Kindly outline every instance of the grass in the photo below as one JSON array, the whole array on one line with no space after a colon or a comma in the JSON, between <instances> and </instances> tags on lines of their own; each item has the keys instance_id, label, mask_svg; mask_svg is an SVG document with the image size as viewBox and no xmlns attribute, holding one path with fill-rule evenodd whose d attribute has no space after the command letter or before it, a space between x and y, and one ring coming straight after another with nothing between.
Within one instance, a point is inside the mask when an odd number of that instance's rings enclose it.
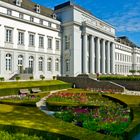
<instances>
[{"instance_id":1,"label":"grass","mask_svg":"<svg viewBox=\"0 0 140 140\"><path fill-rule=\"evenodd\" d=\"M45 81L42 80L40 81L27 81L23 82L25 81L20 82L22 81L10 82L0 82L0 89L7 88L19 88L30 87L45 86L57 85L62 84L67 84L65 82L57 80L43 80Z\"/></svg>"},{"instance_id":2,"label":"grass","mask_svg":"<svg viewBox=\"0 0 140 140\"><path fill-rule=\"evenodd\" d=\"M64 122L60 120L46 115L35 107L29 107L31 108L20 106L8 105L0 104L0 125L8 125L24 127L29 128L35 128L36 130L45 131L53 133L61 134L74 137L75 138L83 140L92 140L90 139L99 140L99 139L101 140L105 139L110 140L114 140L115 138L101 134L93 132L83 128L81 128L72 124Z\"/></svg>"}]
</instances>

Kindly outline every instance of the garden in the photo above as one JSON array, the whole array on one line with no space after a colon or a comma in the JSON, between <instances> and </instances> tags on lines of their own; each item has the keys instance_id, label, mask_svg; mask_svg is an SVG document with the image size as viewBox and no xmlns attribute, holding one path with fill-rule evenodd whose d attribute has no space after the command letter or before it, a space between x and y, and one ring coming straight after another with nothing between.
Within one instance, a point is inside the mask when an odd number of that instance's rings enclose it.
<instances>
[{"instance_id":1,"label":"garden","mask_svg":"<svg viewBox=\"0 0 140 140\"><path fill-rule=\"evenodd\" d=\"M71 89L62 91L58 91L54 93L49 92L54 89L50 85L54 86L53 81L51 81L51 84L47 83L46 88L48 85L47 91L43 91L39 93L31 93L26 95L22 94L20 95L16 94L5 98L0 97L0 139L7 140L13 140L15 139L26 140L30 139L35 140L51 140L55 139L64 140L62 139L73 140L78 139L89 140L93 139L95 140L99 140L105 139L109 140L128 139L132 139L134 131L138 130L140 119L139 109L140 101L140 97L130 96L118 94L113 94L105 93L101 91L97 92L89 90L77 89ZM46 101L47 110L54 112L53 116L48 115L41 111L36 107L36 102L40 101L43 97L47 97ZM17 85L21 87L31 87L30 83L15 82L15 89ZM65 84L70 87L70 84L60 82L55 80L54 83L58 82L58 86L64 84L61 88L66 88ZM39 82L33 83L35 87L39 86ZM7 83L7 88L9 88L8 85L10 86L14 83ZM45 86L45 83L41 83L41 85ZM6 86L3 88L6 89ZM133 112L130 110L133 109ZM1 95L5 93L1 93ZM5 94L8 95L8 93Z\"/></svg>"},{"instance_id":2,"label":"garden","mask_svg":"<svg viewBox=\"0 0 140 140\"><path fill-rule=\"evenodd\" d=\"M108 99L108 98L102 96L102 93L98 93L92 92L86 91L88 92L84 93L83 94L81 90L80 93L72 93L69 91L65 92L60 92L50 95L46 101L48 109L51 110L55 111L55 112L54 116L67 122L69 122L81 127L86 128L90 130L110 135L117 136L123 135L124 132L131 122L130 112L130 108L120 104Z\"/></svg>"}]
</instances>

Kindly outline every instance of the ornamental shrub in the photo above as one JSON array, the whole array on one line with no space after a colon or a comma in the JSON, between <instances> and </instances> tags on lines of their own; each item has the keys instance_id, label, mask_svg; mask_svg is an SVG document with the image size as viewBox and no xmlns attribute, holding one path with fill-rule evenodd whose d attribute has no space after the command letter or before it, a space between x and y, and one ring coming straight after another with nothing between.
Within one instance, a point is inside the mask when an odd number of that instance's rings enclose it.
<instances>
[{"instance_id":1,"label":"ornamental shrub","mask_svg":"<svg viewBox=\"0 0 140 140\"><path fill-rule=\"evenodd\" d=\"M21 79L20 78L18 75L16 78L17 81Z\"/></svg>"},{"instance_id":2,"label":"ornamental shrub","mask_svg":"<svg viewBox=\"0 0 140 140\"><path fill-rule=\"evenodd\" d=\"M0 77L0 81L4 81L5 80L4 77Z\"/></svg>"},{"instance_id":3,"label":"ornamental shrub","mask_svg":"<svg viewBox=\"0 0 140 140\"><path fill-rule=\"evenodd\" d=\"M45 79L45 76L41 75L40 74L40 79L43 80Z\"/></svg>"}]
</instances>

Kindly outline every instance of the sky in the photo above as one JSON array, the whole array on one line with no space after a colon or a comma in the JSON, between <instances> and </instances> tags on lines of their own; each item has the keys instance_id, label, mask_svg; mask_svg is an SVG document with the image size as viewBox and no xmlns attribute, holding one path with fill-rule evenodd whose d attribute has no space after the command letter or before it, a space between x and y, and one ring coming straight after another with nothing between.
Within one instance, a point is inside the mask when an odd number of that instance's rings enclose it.
<instances>
[{"instance_id":1,"label":"sky","mask_svg":"<svg viewBox=\"0 0 140 140\"><path fill-rule=\"evenodd\" d=\"M92 13L92 14L98 18L107 22L114 26L116 30L116 36L126 36L132 41L139 46L140 46L140 0L71 0L75 3L86 9ZM57 5L65 2L69 0L32 0L35 2L39 4L52 9Z\"/></svg>"}]
</instances>

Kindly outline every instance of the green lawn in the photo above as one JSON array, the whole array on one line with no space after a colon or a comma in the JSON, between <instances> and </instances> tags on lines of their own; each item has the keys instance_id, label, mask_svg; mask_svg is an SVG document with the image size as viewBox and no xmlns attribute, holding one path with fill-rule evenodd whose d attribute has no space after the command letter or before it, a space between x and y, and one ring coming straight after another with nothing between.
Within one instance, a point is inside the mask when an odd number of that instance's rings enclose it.
<instances>
[{"instance_id":1,"label":"green lawn","mask_svg":"<svg viewBox=\"0 0 140 140\"><path fill-rule=\"evenodd\" d=\"M24 81L20 82L22 81L10 82L0 82L0 89L7 88L18 88L22 87L20 88L29 87L44 86L49 86L53 85L66 84L65 82L57 80L42 80L38 81L28 81L22 82Z\"/></svg>"},{"instance_id":2,"label":"green lawn","mask_svg":"<svg viewBox=\"0 0 140 140\"><path fill-rule=\"evenodd\" d=\"M93 140L91 139L97 140L101 140L105 139L106 140L111 140L109 139L115 140L112 137L90 131L86 129L82 128L79 127L69 123L67 123L58 119L45 115L45 114L36 108L32 107L24 107L20 106L8 105L0 104L0 124L4 125L8 125L24 127L29 128L34 128L38 130L46 131L54 133L57 133L65 135L74 137L78 139L89 140Z\"/></svg>"}]
</instances>

